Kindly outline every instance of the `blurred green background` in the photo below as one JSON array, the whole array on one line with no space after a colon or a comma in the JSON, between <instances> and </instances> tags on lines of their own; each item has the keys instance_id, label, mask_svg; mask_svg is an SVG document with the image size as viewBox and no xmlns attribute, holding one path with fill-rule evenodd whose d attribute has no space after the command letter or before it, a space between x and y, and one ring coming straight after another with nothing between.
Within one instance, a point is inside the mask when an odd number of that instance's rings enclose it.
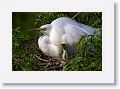
<instances>
[{"instance_id":1,"label":"blurred green background","mask_svg":"<svg viewBox=\"0 0 120 89\"><path fill-rule=\"evenodd\" d=\"M102 13L100 12L80 12L82 13L77 12L12 12L12 70L15 71L43 71L48 70L43 66L39 65L38 61L35 60L35 54L37 54L39 53L37 47L35 47L35 45L37 46L37 41L38 39L41 35L41 33L38 33L30 31L29 30L36 27L40 27L42 25L51 23L54 19L61 17L66 17L73 18L75 16L75 17L74 20L76 20L76 21L93 27L98 28L102 28ZM98 43L95 44L100 44L99 47L100 51L99 52L99 58L96 58L94 57L95 60L89 60L89 61L87 60L89 63L88 62L86 66L86 60L81 62L81 58L75 58L74 62L71 61L62 67L64 68L59 70L68 70L66 71L73 70L82 70L86 71L97 70L102 70L102 39L101 35L100 35L97 40ZM92 63L92 66L91 67L87 69L88 66L91 65ZM78 13L79 13L76 17L75 15ZM75 60L79 60L79 62L77 62ZM72 65L74 65L74 68L72 68ZM96 59L99 59L97 61L96 63L96 61ZM82 58L82 59L86 58L87 57ZM80 57L80 55L78 56ZM93 58L89 58L91 59ZM77 64L75 63L79 63ZM81 65L79 66L77 65ZM82 65L82 68L81 66Z\"/></svg>"}]
</instances>

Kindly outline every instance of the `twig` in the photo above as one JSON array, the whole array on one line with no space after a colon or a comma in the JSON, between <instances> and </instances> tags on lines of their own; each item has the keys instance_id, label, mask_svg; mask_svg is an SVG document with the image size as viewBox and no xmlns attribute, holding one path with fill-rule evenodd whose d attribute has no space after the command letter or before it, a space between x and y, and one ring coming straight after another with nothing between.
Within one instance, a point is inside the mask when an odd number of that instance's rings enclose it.
<instances>
[{"instance_id":1,"label":"twig","mask_svg":"<svg viewBox=\"0 0 120 89\"><path fill-rule=\"evenodd\" d=\"M75 14L72 18L73 19L78 15L81 13L79 12Z\"/></svg>"},{"instance_id":2,"label":"twig","mask_svg":"<svg viewBox=\"0 0 120 89\"><path fill-rule=\"evenodd\" d=\"M54 60L61 60L61 58L51 58Z\"/></svg>"},{"instance_id":3,"label":"twig","mask_svg":"<svg viewBox=\"0 0 120 89\"><path fill-rule=\"evenodd\" d=\"M63 66L54 66L49 68L46 70L51 70L52 69L57 70L55 69L59 68Z\"/></svg>"},{"instance_id":4,"label":"twig","mask_svg":"<svg viewBox=\"0 0 120 89\"><path fill-rule=\"evenodd\" d=\"M60 61L61 64L65 64L66 62L67 61L62 61L64 60Z\"/></svg>"},{"instance_id":5,"label":"twig","mask_svg":"<svg viewBox=\"0 0 120 89\"><path fill-rule=\"evenodd\" d=\"M37 46L33 43L34 46L41 51Z\"/></svg>"},{"instance_id":6,"label":"twig","mask_svg":"<svg viewBox=\"0 0 120 89\"><path fill-rule=\"evenodd\" d=\"M102 22L101 17L97 14L99 13L95 13L95 14L98 18L98 20L96 21L91 25L92 27L98 23L96 22L100 22L98 21Z\"/></svg>"},{"instance_id":7,"label":"twig","mask_svg":"<svg viewBox=\"0 0 120 89\"><path fill-rule=\"evenodd\" d=\"M97 24L98 21L99 23L100 19L99 19L96 21L91 25L92 27Z\"/></svg>"},{"instance_id":8,"label":"twig","mask_svg":"<svg viewBox=\"0 0 120 89\"><path fill-rule=\"evenodd\" d=\"M49 60L46 60L42 59L36 55L36 58L40 60L41 61L45 62L49 62Z\"/></svg>"},{"instance_id":9,"label":"twig","mask_svg":"<svg viewBox=\"0 0 120 89\"><path fill-rule=\"evenodd\" d=\"M54 60L58 60L55 62L59 62L61 64L65 64L67 62L63 59L59 58L51 58Z\"/></svg>"}]
</instances>

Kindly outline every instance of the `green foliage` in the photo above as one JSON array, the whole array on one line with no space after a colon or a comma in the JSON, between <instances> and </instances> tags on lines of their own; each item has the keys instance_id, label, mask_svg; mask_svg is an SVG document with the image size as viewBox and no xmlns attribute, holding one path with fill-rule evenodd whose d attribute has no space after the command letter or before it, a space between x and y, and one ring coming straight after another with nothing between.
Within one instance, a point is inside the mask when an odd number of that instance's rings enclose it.
<instances>
[{"instance_id":1,"label":"green foliage","mask_svg":"<svg viewBox=\"0 0 120 89\"><path fill-rule=\"evenodd\" d=\"M94 33L93 35L87 35L80 38L79 40L76 44L78 52L74 58L70 60L67 64L64 65L63 70L68 71L76 71L74 70L79 71L98 71L102 70L102 33L103 32L99 31L99 34Z\"/></svg>"},{"instance_id":2,"label":"green foliage","mask_svg":"<svg viewBox=\"0 0 120 89\"><path fill-rule=\"evenodd\" d=\"M27 65L31 64L32 59L31 61L30 56L33 54L28 53L28 49L27 51L25 45L27 45L30 40L29 35L26 33L22 31L20 31L21 27L17 27L19 28L13 29L12 39L13 37L12 42L12 52L13 56L12 54L13 61L12 59L13 63L12 61L13 66L13 70L27 70L32 69L27 66Z\"/></svg>"},{"instance_id":3,"label":"green foliage","mask_svg":"<svg viewBox=\"0 0 120 89\"><path fill-rule=\"evenodd\" d=\"M37 42L38 38L42 35L39 33L33 32L28 30L32 28L39 27L42 25L51 23L54 19L61 17L66 17L73 18L76 13L77 12L38 12L40 13L36 12L13 12L12 15L12 70L15 71L35 71L48 70L43 66L39 65L38 61L35 60L35 55L40 53L40 52L33 44L34 42L37 46ZM63 66L63 70L68 71L72 70L73 71L82 70L86 71L90 70L91 71L102 70L102 36L101 34L99 35L87 36L83 36L76 44L76 45L78 49L78 54L76 54L76 56L66 64ZM100 12L82 12L73 19L76 20L78 22L84 23L84 24L92 26L96 28L101 28L102 26L102 13Z\"/></svg>"},{"instance_id":4,"label":"green foliage","mask_svg":"<svg viewBox=\"0 0 120 89\"><path fill-rule=\"evenodd\" d=\"M98 57L96 56L101 57L102 55L101 56L102 48L102 34L100 30L99 34L94 33L93 35L86 35L81 38L80 39L76 44L78 52L79 52L79 56L86 57L86 58L89 57Z\"/></svg>"}]
</instances>

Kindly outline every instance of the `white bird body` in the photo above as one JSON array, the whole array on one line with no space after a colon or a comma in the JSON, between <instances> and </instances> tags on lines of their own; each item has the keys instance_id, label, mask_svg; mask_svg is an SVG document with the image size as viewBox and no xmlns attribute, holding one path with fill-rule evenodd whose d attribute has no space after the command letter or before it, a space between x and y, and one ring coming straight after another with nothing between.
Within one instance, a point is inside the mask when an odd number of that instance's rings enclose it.
<instances>
[{"instance_id":1,"label":"white bird body","mask_svg":"<svg viewBox=\"0 0 120 89\"><path fill-rule=\"evenodd\" d=\"M60 49L59 45L55 45L50 42L49 37L50 36L41 36L38 40L39 47L43 53L44 53L49 56L55 57L59 58L57 57L60 57L61 53L61 47Z\"/></svg>"},{"instance_id":2,"label":"white bird body","mask_svg":"<svg viewBox=\"0 0 120 89\"><path fill-rule=\"evenodd\" d=\"M55 20L50 24L44 25L39 28L46 28L48 29L44 32L45 34L41 37L39 38L38 43L39 47L46 55L54 57L61 57L62 53L61 46L62 43L66 44L70 50L71 51L74 53L74 46L73 46L76 41L82 36L86 34L90 35L94 33L95 29L96 28L90 27L90 26L79 23L69 18L64 17L60 17L62 18L59 18ZM69 48L70 47L72 48Z\"/></svg>"}]
</instances>

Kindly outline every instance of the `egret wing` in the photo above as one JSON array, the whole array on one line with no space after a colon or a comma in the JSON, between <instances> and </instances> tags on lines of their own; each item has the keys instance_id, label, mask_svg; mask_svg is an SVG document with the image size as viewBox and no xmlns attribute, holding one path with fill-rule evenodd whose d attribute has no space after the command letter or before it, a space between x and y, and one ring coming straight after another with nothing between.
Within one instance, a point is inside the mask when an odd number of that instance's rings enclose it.
<instances>
[{"instance_id":1,"label":"egret wing","mask_svg":"<svg viewBox=\"0 0 120 89\"><path fill-rule=\"evenodd\" d=\"M66 23L64 27L65 33L64 39L68 40L67 41L67 43L71 44L77 41L81 36L85 35L89 35L94 34L92 33L96 30L95 29L89 26L83 24L79 24L75 23L74 24L70 23Z\"/></svg>"}]
</instances>

